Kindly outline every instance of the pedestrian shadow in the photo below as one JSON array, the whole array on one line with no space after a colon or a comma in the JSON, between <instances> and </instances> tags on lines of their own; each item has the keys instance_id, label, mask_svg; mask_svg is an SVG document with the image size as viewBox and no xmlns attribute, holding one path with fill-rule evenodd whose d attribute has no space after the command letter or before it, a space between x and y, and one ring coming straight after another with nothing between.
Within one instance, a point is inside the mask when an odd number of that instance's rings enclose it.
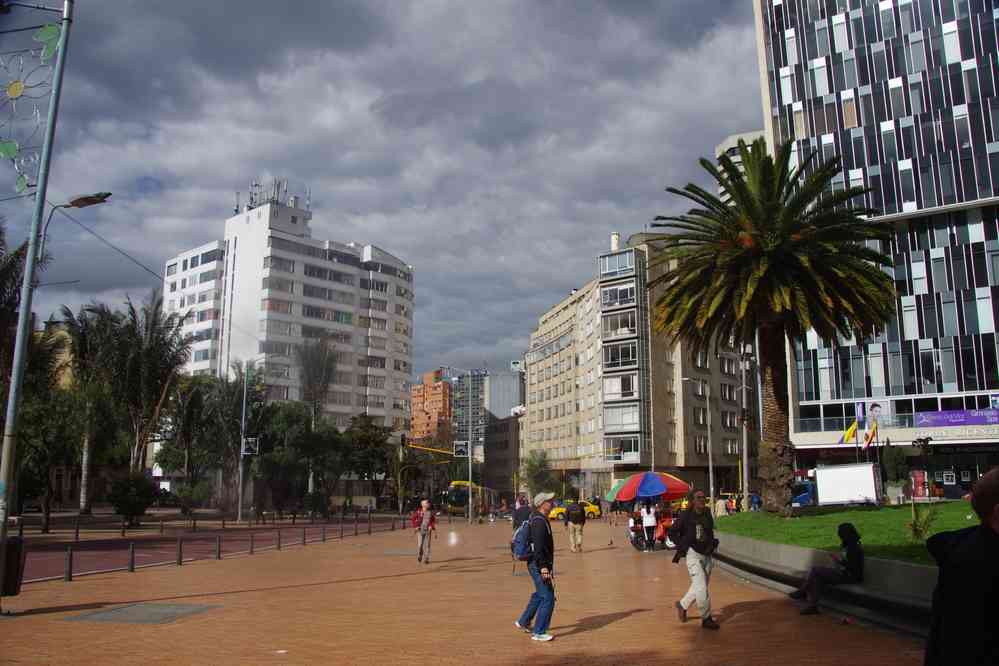
<instances>
[{"instance_id":1,"label":"pedestrian shadow","mask_svg":"<svg viewBox=\"0 0 999 666\"><path fill-rule=\"evenodd\" d=\"M615 622L622 620L639 613L652 611L647 608L639 608L626 611L589 616L580 619L576 624L555 628L560 631L558 637L560 640L567 637L603 628ZM572 629L565 633L561 633L561 629Z\"/></svg>"},{"instance_id":2,"label":"pedestrian shadow","mask_svg":"<svg viewBox=\"0 0 999 666\"><path fill-rule=\"evenodd\" d=\"M730 604L722 608L715 618L719 623L724 623L727 621L733 620L743 615L753 615L758 617L759 613L766 608L775 608L784 604L783 600L755 600Z\"/></svg>"}]
</instances>

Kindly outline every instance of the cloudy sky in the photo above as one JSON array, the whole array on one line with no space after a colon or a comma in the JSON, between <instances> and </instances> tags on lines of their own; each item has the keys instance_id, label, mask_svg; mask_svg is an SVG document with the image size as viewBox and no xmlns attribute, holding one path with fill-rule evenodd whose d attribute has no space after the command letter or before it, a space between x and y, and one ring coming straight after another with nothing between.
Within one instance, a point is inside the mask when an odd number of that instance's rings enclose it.
<instances>
[{"instance_id":1,"label":"cloudy sky","mask_svg":"<svg viewBox=\"0 0 999 666\"><path fill-rule=\"evenodd\" d=\"M679 209L663 188L701 178L695 163L726 135L758 128L762 123L751 6L743 0L486 1L318 0L232 0L153 2L145 0L86 0L79 2L70 47L49 199L98 190L114 191L113 204L74 213L157 272L175 252L220 237L237 189L245 192L250 179L288 178L292 190L312 187L315 237L378 244L416 267L415 370L422 371L443 364L497 368L522 355L539 314L595 274L595 255L607 247L610 232L639 232L654 215ZM36 311L44 317L61 305L144 297L157 280L63 219L53 222L49 247L55 260L42 282L80 280L75 285L43 287L36 296ZM26 200L0 202L11 242L23 240L31 210ZM0 172L0 199L12 182L9 171ZM0 52L11 46L13 37L2 35Z\"/></svg>"}]
</instances>

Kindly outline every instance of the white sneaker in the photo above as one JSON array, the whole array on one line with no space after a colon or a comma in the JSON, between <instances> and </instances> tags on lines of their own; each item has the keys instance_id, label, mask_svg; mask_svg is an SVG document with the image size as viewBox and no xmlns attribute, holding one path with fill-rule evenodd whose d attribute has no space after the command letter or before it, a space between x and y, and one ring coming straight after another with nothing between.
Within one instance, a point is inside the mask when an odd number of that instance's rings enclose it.
<instances>
[{"instance_id":1,"label":"white sneaker","mask_svg":"<svg viewBox=\"0 0 999 666\"><path fill-rule=\"evenodd\" d=\"M532 634L532 640L546 642L553 640L555 638L550 634L547 633L543 634Z\"/></svg>"},{"instance_id":2,"label":"white sneaker","mask_svg":"<svg viewBox=\"0 0 999 666\"><path fill-rule=\"evenodd\" d=\"M525 632L530 633L531 631L531 627L527 626L522 626L519 622L519 620L514 622L514 625L519 629Z\"/></svg>"}]
</instances>

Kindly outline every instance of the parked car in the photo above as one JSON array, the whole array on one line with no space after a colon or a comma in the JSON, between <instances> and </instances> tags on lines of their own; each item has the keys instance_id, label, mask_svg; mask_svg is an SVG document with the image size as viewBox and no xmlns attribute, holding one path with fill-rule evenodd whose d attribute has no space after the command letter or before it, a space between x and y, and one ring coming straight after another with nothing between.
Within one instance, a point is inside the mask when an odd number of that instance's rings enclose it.
<instances>
[{"instance_id":1,"label":"parked car","mask_svg":"<svg viewBox=\"0 0 999 666\"><path fill-rule=\"evenodd\" d=\"M566 509L568 505L560 499L551 510L548 516L550 520L565 520ZM587 518L592 519L600 517L601 513L599 506L590 502L582 499L580 503L583 507Z\"/></svg>"}]
</instances>

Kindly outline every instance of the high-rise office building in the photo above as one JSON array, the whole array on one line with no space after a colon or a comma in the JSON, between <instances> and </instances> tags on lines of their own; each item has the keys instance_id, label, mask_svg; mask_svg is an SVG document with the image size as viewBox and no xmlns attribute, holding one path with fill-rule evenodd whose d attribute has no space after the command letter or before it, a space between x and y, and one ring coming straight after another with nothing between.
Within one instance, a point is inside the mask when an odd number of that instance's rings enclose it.
<instances>
[{"instance_id":1,"label":"high-rise office building","mask_svg":"<svg viewBox=\"0 0 999 666\"><path fill-rule=\"evenodd\" d=\"M881 212L880 219L893 228L893 237L877 247L893 259L886 271L894 278L898 314L886 323L883 331L864 339L819 340L814 334L792 345L792 439L803 463L854 459L853 443L836 444L845 427L859 417L862 432L875 416L879 423L879 440L905 444L930 437L934 453L919 461L955 495L982 471L999 462L997 412L989 411L999 400L996 328L999 279L999 84L995 15L991 4L961 0L754 0L766 131L774 146L791 139L797 161L816 151L824 158L840 155L844 167L831 189L859 186L871 188L864 203Z\"/></svg>"},{"instance_id":2,"label":"high-rise office building","mask_svg":"<svg viewBox=\"0 0 999 666\"><path fill-rule=\"evenodd\" d=\"M486 486L501 492L506 496L511 496L515 490L513 483L517 475L519 460L519 422L518 415L524 404L524 374L518 367L507 371L490 372L485 381L486 429L484 453L483 481Z\"/></svg>"},{"instance_id":3,"label":"high-rise office building","mask_svg":"<svg viewBox=\"0 0 999 666\"><path fill-rule=\"evenodd\" d=\"M312 211L296 197L287 195L287 186L277 181L268 193L255 186L248 202L226 221L223 240L181 254L167 261L164 287L168 308L188 312L186 331L195 334L194 354L187 368L189 372L227 373L234 362L252 363L263 370L267 399L297 400L301 397L300 370L295 349L306 340L327 336L334 344L338 366L324 411L340 428L348 425L351 417L362 413L400 433L409 426L409 380L411 371L413 306L413 267L376 246L314 239L311 232ZM196 256L200 265L190 268Z\"/></svg>"}]
</instances>

